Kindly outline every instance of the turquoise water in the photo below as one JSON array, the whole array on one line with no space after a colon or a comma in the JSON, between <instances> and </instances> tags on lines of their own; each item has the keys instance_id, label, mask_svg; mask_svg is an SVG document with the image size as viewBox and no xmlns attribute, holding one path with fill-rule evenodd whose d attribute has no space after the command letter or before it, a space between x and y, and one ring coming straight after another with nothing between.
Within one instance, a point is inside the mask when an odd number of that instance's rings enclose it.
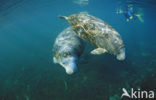
<instances>
[{"instance_id":1,"label":"turquoise water","mask_svg":"<svg viewBox=\"0 0 156 100\"><path fill-rule=\"evenodd\" d=\"M77 3L72 0L7 0L0 3L0 67L0 100L120 100L122 92L122 88L126 88L128 90L132 88L136 89L140 88L143 90L152 90L156 92L156 40L155 42L156 36L156 2L153 0L128 0L130 1L122 0L89 0L88 4ZM69 15L81 12L87 12L103 20L114 27L121 35L126 47L126 59L123 61L119 61L109 54L105 54L97 56L88 54L92 48L90 46L86 49L78 66L78 72L72 75L67 75L61 66L53 63L52 50L53 44L57 35L69 25L67 21L59 19L57 15ZM116 13L117 9L122 8L130 4L132 4L136 10L140 8L144 22L140 22L137 18L127 22L124 15Z\"/></svg>"}]
</instances>

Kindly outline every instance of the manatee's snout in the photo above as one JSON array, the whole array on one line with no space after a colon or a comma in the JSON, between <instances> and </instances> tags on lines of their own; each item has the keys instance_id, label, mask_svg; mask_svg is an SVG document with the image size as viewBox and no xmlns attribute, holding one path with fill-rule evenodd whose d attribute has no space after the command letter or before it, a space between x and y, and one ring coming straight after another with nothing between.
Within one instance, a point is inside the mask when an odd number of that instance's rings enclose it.
<instances>
[{"instance_id":1,"label":"manatee's snout","mask_svg":"<svg viewBox=\"0 0 156 100\"><path fill-rule=\"evenodd\" d=\"M118 60L124 60L126 56L125 55L125 48L121 49L120 50L116 57Z\"/></svg>"},{"instance_id":2,"label":"manatee's snout","mask_svg":"<svg viewBox=\"0 0 156 100\"><path fill-rule=\"evenodd\" d=\"M69 64L64 67L66 71L66 73L70 75L77 71L77 64L73 62L69 62L71 63L67 63Z\"/></svg>"},{"instance_id":3,"label":"manatee's snout","mask_svg":"<svg viewBox=\"0 0 156 100\"><path fill-rule=\"evenodd\" d=\"M63 16L59 15L58 17L61 19L66 19L67 21L68 17L67 16Z\"/></svg>"}]
</instances>

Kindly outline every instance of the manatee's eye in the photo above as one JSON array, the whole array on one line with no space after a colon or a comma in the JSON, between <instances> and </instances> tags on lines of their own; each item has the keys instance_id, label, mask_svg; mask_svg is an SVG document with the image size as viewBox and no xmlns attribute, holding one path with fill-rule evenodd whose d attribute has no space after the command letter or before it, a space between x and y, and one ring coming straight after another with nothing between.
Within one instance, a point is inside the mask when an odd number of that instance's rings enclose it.
<instances>
[{"instance_id":1,"label":"manatee's eye","mask_svg":"<svg viewBox=\"0 0 156 100\"><path fill-rule=\"evenodd\" d=\"M63 57L66 57L72 55L68 52L65 52L63 55Z\"/></svg>"},{"instance_id":2,"label":"manatee's eye","mask_svg":"<svg viewBox=\"0 0 156 100\"><path fill-rule=\"evenodd\" d=\"M107 34L105 34L105 36L108 40L109 39L109 35Z\"/></svg>"},{"instance_id":3,"label":"manatee's eye","mask_svg":"<svg viewBox=\"0 0 156 100\"><path fill-rule=\"evenodd\" d=\"M64 52L63 57L67 57L67 53L65 53Z\"/></svg>"}]
</instances>

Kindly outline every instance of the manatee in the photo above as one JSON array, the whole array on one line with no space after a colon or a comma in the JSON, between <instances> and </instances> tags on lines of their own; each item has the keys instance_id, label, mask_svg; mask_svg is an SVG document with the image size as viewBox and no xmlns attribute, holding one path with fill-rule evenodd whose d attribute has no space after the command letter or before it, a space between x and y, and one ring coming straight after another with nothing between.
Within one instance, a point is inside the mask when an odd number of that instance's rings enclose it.
<instances>
[{"instance_id":1,"label":"manatee","mask_svg":"<svg viewBox=\"0 0 156 100\"><path fill-rule=\"evenodd\" d=\"M67 28L60 33L57 37L54 43L52 51L53 51L53 59L54 63L58 63L59 64L63 67L65 68L67 74L72 74L77 71L77 63L79 58L83 52L84 48L83 40L79 38L76 34L72 29L73 28L69 27Z\"/></svg>"},{"instance_id":2,"label":"manatee","mask_svg":"<svg viewBox=\"0 0 156 100\"><path fill-rule=\"evenodd\" d=\"M72 28L77 35L84 40L93 45L97 47L97 48L91 51L91 54L101 54L107 52L110 54L114 55L119 60L124 60L125 58L125 47L122 39L119 33L111 26L102 20L98 18L93 16L86 13L81 13L79 14L73 14L69 16L59 16L60 18L65 19L69 22L72 27Z\"/></svg>"}]
</instances>

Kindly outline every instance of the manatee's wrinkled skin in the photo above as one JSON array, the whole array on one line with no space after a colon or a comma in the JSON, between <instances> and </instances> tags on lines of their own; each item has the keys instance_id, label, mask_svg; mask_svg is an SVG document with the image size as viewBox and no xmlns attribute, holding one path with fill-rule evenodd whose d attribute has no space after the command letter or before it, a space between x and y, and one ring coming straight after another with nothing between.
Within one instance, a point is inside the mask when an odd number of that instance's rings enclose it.
<instances>
[{"instance_id":1,"label":"manatee's wrinkled skin","mask_svg":"<svg viewBox=\"0 0 156 100\"><path fill-rule=\"evenodd\" d=\"M84 48L84 45L82 39L80 39L72 29L73 28L69 27L67 28L59 34L55 41L54 45L53 46L53 57L54 63L58 63L63 67L65 68L67 74L72 74L77 71L77 62L80 56L83 52Z\"/></svg>"},{"instance_id":2,"label":"manatee's wrinkled skin","mask_svg":"<svg viewBox=\"0 0 156 100\"><path fill-rule=\"evenodd\" d=\"M72 28L80 38L87 41L91 44L96 46L100 48L104 48L107 52L116 56L118 60L124 60L125 58L125 48L123 42L119 33L113 28L102 20L93 16L86 14L81 13L79 14L74 14L67 17L65 16L60 17L68 20L68 21L72 27Z\"/></svg>"}]
</instances>

